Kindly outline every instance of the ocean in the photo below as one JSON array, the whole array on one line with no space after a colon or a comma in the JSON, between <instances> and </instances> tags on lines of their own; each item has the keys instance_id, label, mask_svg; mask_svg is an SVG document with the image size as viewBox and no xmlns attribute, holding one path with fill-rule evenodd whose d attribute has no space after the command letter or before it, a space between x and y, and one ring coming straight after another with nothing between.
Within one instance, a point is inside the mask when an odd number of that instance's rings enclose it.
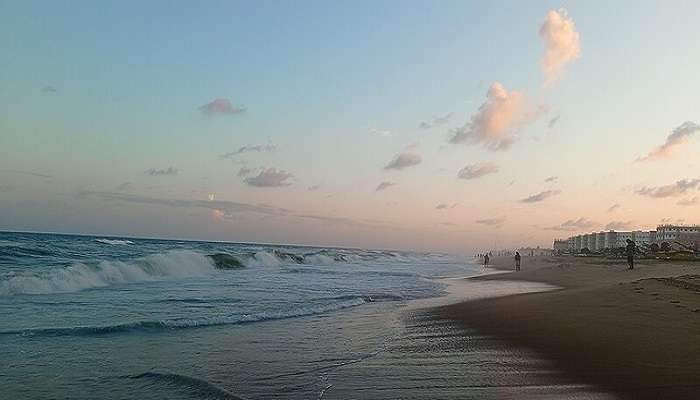
<instances>
[{"instance_id":1,"label":"ocean","mask_svg":"<svg viewBox=\"0 0 700 400\"><path fill-rule=\"evenodd\" d=\"M0 398L17 399L399 399L608 398L604 393L563 376L551 363L528 351L436 317L424 307L449 294L449 279L485 273L471 258L435 253L190 241L0 232Z\"/></svg>"}]
</instances>

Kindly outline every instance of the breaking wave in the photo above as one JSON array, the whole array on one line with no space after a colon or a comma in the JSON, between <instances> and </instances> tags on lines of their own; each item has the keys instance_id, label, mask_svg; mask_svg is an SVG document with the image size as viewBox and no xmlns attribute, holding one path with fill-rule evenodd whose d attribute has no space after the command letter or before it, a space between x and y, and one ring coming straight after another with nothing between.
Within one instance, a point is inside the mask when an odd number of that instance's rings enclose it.
<instances>
[{"instance_id":1,"label":"breaking wave","mask_svg":"<svg viewBox=\"0 0 700 400\"><path fill-rule=\"evenodd\" d=\"M256 314L231 315L185 319L169 319L157 321L140 321L104 326L85 326L46 328L35 328L23 330L5 331L0 331L0 335L11 335L51 337L68 336L93 336L134 332L156 332L168 330L187 329L225 325L236 325L273 320L278 320L322 314L375 302L404 300L402 296L384 295L376 296L343 296L325 299L330 303L313 306L305 306L283 311L267 312Z\"/></svg>"},{"instance_id":2,"label":"breaking wave","mask_svg":"<svg viewBox=\"0 0 700 400\"><path fill-rule=\"evenodd\" d=\"M42 294L74 292L87 289L111 286L121 284L169 279L177 279L206 276L215 273L216 269L211 259L196 252L185 250L174 250L160 254L154 254L138 259L125 262L121 261L102 261L94 265L83 263L75 263L67 267L59 268L53 268L47 271L35 272L12 272L4 276L0 284L0 296L9 296L19 294Z\"/></svg>"},{"instance_id":3,"label":"breaking wave","mask_svg":"<svg viewBox=\"0 0 700 400\"><path fill-rule=\"evenodd\" d=\"M83 290L132 283L184 278L201 277L214 274L218 270L232 270L250 267L287 267L287 272L296 273L314 272L325 273L317 267L327 266L361 260L373 262L382 259L389 259L393 262L401 262L406 256L394 252L380 251L352 251L323 249L305 252L292 252L269 248L257 251L243 251L232 254L226 253L216 253L207 255L191 250L172 250L125 261L115 260L105 260L97 262L76 262L66 266L40 270L11 271L0 276L0 296L7 296L27 294L32 295L75 292ZM41 249L19 248L9 246L0 251L0 256L18 257L52 257L51 253ZM135 243L128 240L99 238L96 242L112 245L130 245ZM410 273L388 272L378 273L398 276L410 276ZM292 267L295 265L304 266L306 270ZM364 274L374 274L371 270Z\"/></svg>"}]
</instances>

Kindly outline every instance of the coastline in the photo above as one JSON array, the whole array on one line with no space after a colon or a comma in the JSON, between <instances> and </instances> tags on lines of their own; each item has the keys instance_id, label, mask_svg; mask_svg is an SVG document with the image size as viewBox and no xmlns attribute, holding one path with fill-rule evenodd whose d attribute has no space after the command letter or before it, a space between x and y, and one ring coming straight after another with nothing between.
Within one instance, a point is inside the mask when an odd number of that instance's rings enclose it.
<instances>
[{"instance_id":1,"label":"coastline","mask_svg":"<svg viewBox=\"0 0 700 400\"><path fill-rule=\"evenodd\" d=\"M601 387L624 399L697 399L700 391L700 265L642 260L633 271L628 271L622 260L564 257L523 257L522 272L484 275L467 279L494 282L515 280L548 284L562 288L558 290L468 301L434 308L436 315L450 319L482 333L504 339L516 345L529 348L552 360L566 373L583 382ZM502 270L513 270L511 258L494 257L492 267Z\"/></svg>"}]
</instances>

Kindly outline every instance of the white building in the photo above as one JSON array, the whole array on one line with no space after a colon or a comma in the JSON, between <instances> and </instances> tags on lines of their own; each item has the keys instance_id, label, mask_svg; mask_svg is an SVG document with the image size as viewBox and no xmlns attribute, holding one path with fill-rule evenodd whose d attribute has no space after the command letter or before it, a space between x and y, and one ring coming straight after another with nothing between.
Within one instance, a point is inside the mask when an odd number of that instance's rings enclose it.
<instances>
[{"instance_id":1,"label":"white building","mask_svg":"<svg viewBox=\"0 0 700 400\"><path fill-rule=\"evenodd\" d=\"M692 247L696 249L700 249L700 225L685 226L679 225L659 225L655 231L617 231L597 232L569 237L566 241L569 251L573 253L579 253L583 248L588 249L593 252L599 252L607 249L624 248L627 244L628 239L633 241L639 246L649 246L653 244L660 246L665 243L670 246L681 244L685 247Z\"/></svg>"}]
</instances>

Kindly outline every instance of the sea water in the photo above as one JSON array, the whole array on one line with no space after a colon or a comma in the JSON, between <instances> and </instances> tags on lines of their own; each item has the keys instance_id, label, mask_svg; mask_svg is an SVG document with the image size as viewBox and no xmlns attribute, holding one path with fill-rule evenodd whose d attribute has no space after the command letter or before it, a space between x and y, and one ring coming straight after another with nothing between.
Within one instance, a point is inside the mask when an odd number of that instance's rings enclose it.
<instances>
[{"instance_id":1,"label":"sea water","mask_svg":"<svg viewBox=\"0 0 700 400\"><path fill-rule=\"evenodd\" d=\"M597 398L604 395L562 376L546 360L427 313L415 312L414 301L443 296L446 292L445 278L480 274L484 271L467 258L443 254L361 249L327 248L4 232L0 234L0 399L246 399L451 398L498 399L516 392L518 398Z\"/></svg>"}]
</instances>

